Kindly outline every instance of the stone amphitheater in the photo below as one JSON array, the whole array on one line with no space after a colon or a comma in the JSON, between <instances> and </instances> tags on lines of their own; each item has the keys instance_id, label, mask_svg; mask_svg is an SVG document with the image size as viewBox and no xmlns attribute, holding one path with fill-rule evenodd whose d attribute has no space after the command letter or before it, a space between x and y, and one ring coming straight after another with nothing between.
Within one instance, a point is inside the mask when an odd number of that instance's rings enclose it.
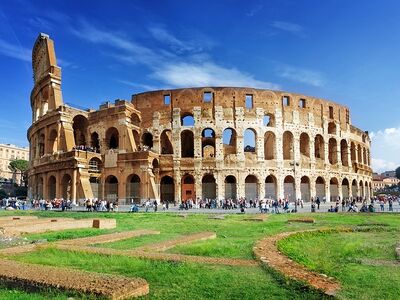
<instances>
[{"instance_id":1,"label":"stone amphitheater","mask_svg":"<svg viewBox=\"0 0 400 300\"><path fill-rule=\"evenodd\" d=\"M320 197L332 202L339 198L361 197L368 198L371 194L372 171L370 165L370 139L368 133L352 125L348 107L326 100L293 93L252 88L214 87L190 88L146 92L134 95L130 101L118 100L101 104L98 110L80 108L63 102L61 87L61 69L57 64L53 41L46 34L40 34L35 43L32 56L34 86L31 94L32 124L28 130L30 149L29 192L31 198L51 200L57 198L69 199L73 202L92 198L105 199L122 203L141 202L147 199L180 203L189 199L236 199L244 197L248 199L275 198L310 201L311 197Z\"/></svg>"}]
</instances>

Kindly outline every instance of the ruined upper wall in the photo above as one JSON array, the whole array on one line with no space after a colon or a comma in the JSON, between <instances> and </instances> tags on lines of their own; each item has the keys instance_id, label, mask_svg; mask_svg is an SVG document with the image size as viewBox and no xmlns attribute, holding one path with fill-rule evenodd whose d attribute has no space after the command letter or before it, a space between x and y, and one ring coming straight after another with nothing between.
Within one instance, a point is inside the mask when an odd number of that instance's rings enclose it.
<instances>
[{"instance_id":1,"label":"ruined upper wall","mask_svg":"<svg viewBox=\"0 0 400 300\"><path fill-rule=\"evenodd\" d=\"M245 108L244 111L249 116L255 113L256 108L262 108L266 114L274 115L277 111L281 111L282 115L287 123L291 123L294 110L299 113L300 123L307 124L310 112L313 116L315 126L323 126L323 118L331 119L340 124L342 130L346 130L347 126L351 124L349 111L348 107L326 100L294 93L250 88L216 87L203 87L201 88L191 88L153 91L137 94L132 96L132 102L138 110L142 112L142 121L144 126L150 125L152 118L154 112L160 112L163 120L163 116L168 122L168 115L172 115L173 108L180 108L182 114L191 113L194 107L200 107L204 109L212 109L217 106L222 107L228 116L233 114L228 112L240 107ZM246 108L246 95L252 95L253 99L253 106L250 110ZM212 95L212 100L206 103L203 98L204 94L210 92ZM164 95L170 95L171 101L169 105L164 104ZM282 100L284 96L289 97L289 105L285 105Z\"/></svg>"}]
</instances>

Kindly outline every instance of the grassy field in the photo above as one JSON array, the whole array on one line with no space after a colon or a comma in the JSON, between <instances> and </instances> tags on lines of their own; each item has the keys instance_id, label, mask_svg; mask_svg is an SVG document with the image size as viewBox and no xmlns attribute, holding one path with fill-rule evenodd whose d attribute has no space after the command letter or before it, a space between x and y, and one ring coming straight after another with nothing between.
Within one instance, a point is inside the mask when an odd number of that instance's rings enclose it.
<instances>
[{"instance_id":1,"label":"grassy field","mask_svg":"<svg viewBox=\"0 0 400 300\"><path fill-rule=\"evenodd\" d=\"M306 234L291 237L280 242L279 247L290 257L312 269L326 273L338 279L343 287L337 297L344 299L400 299L400 269L395 265L394 244L400 241L400 216L385 214L366 215L358 214L318 214L306 215L316 219L316 224L286 223L290 215L272 215L264 222L246 222L243 215L229 215L223 220L209 219L207 215L188 215L186 219L173 214L127 214L123 213L113 214L36 212L40 216L57 216L81 218L99 216L117 219L117 228L112 230L85 229L29 235L28 239L45 239L52 241L88 236L112 232L139 229L159 230L161 234L144 236L96 246L118 249L128 249L197 232L214 231L218 238L179 246L167 251L171 253L218 257L253 259L252 248L257 241L266 236L286 231L317 228L331 228L347 226L362 228L367 231L350 233ZM322 299L322 295L299 284L286 280L282 276L261 267L238 267L189 263L163 262L117 256L108 256L57 250L50 248L41 251L14 256L15 260L40 264L62 266L96 272L145 278L150 286L150 294L144 299ZM0 286L0 299L65 299L67 295L49 291L33 294ZM0 216L10 214L1 211Z\"/></svg>"}]
</instances>

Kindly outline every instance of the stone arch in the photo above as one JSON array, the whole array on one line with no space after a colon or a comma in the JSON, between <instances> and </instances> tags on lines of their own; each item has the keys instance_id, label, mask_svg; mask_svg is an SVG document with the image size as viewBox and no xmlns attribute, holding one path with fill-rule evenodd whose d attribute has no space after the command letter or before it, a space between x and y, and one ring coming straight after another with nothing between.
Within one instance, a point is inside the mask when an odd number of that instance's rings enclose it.
<instances>
[{"instance_id":1,"label":"stone arch","mask_svg":"<svg viewBox=\"0 0 400 300\"><path fill-rule=\"evenodd\" d=\"M293 134L289 131L285 131L283 134L283 138L282 142L283 146L283 159L286 160L293 160L294 156L294 150L293 145L294 147L293 140Z\"/></svg>"},{"instance_id":2,"label":"stone arch","mask_svg":"<svg viewBox=\"0 0 400 300\"><path fill-rule=\"evenodd\" d=\"M89 173L100 173L103 165L101 159L96 157L94 157L89 160L89 170L88 168Z\"/></svg>"},{"instance_id":3,"label":"stone arch","mask_svg":"<svg viewBox=\"0 0 400 300\"><path fill-rule=\"evenodd\" d=\"M108 149L118 149L119 147L119 134L118 130L114 127L111 127L107 129L106 134L106 144Z\"/></svg>"},{"instance_id":4,"label":"stone arch","mask_svg":"<svg viewBox=\"0 0 400 300\"><path fill-rule=\"evenodd\" d=\"M225 185L225 199L231 199L236 200L237 198L237 182L236 177L232 175L227 175L229 176L226 176L224 181Z\"/></svg>"},{"instance_id":5,"label":"stone arch","mask_svg":"<svg viewBox=\"0 0 400 300\"><path fill-rule=\"evenodd\" d=\"M54 200L56 197L56 186L57 184L56 177L52 175L48 179L48 200Z\"/></svg>"},{"instance_id":6,"label":"stone arch","mask_svg":"<svg viewBox=\"0 0 400 300\"><path fill-rule=\"evenodd\" d=\"M364 194L364 187L363 182L364 181L360 180L359 185L359 197L363 197L363 199L365 195Z\"/></svg>"},{"instance_id":7,"label":"stone arch","mask_svg":"<svg viewBox=\"0 0 400 300\"><path fill-rule=\"evenodd\" d=\"M339 195L338 184L338 179L336 177L332 177L330 180L330 201L336 201Z\"/></svg>"},{"instance_id":8,"label":"stone arch","mask_svg":"<svg viewBox=\"0 0 400 300\"><path fill-rule=\"evenodd\" d=\"M357 155L356 151L357 152L355 143L353 142L351 142L351 151L350 149L351 155L351 159L352 163L356 163L357 159Z\"/></svg>"},{"instance_id":9,"label":"stone arch","mask_svg":"<svg viewBox=\"0 0 400 300\"><path fill-rule=\"evenodd\" d=\"M325 158L324 141L323 137L319 134L318 134L315 136L314 145L315 158L318 159L324 160Z\"/></svg>"},{"instance_id":10,"label":"stone arch","mask_svg":"<svg viewBox=\"0 0 400 300\"><path fill-rule=\"evenodd\" d=\"M209 128L205 128L202 132L202 157L205 158L215 157L215 132L213 129Z\"/></svg>"},{"instance_id":11,"label":"stone arch","mask_svg":"<svg viewBox=\"0 0 400 300\"><path fill-rule=\"evenodd\" d=\"M194 199L196 198L195 189L195 181L194 177L190 174L184 174L186 175L182 176L181 183L181 193L182 193L181 197L182 201L186 201L190 199Z\"/></svg>"},{"instance_id":12,"label":"stone arch","mask_svg":"<svg viewBox=\"0 0 400 300\"><path fill-rule=\"evenodd\" d=\"M39 177L37 180L36 185L36 195L37 199L44 199L43 189L44 183L43 177Z\"/></svg>"},{"instance_id":13,"label":"stone arch","mask_svg":"<svg viewBox=\"0 0 400 300\"><path fill-rule=\"evenodd\" d=\"M336 139L332 138L330 138L329 141L329 154L328 156L330 164L333 164L331 165L337 164L338 159L337 156L337 143Z\"/></svg>"},{"instance_id":14,"label":"stone arch","mask_svg":"<svg viewBox=\"0 0 400 300\"><path fill-rule=\"evenodd\" d=\"M258 199L258 180L256 176L254 175L248 175L245 179L245 198L248 200L255 200L257 197Z\"/></svg>"},{"instance_id":15,"label":"stone arch","mask_svg":"<svg viewBox=\"0 0 400 300\"><path fill-rule=\"evenodd\" d=\"M265 197L267 198L276 200L277 198L277 181L275 176L273 175L268 175L265 179Z\"/></svg>"},{"instance_id":16,"label":"stone arch","mask_svg":"<svg viewBox=\"0 0 400 300\"><path fill-rule=\"evenodd\" d=\"M172 135L172 131L168 129L162 132L160 137L161 149L161 154L173 154Z\"/></svg>"},{"instance_id":17,"label":"stone arch","mask_svg":"<svg viewBox=\"0 0 400 300\"><path fill-rule=\"evenodd\" d=\"M335 122L329 122L328 125L328 134L336 134L336 127L337 129Z\"/></svg>"},{"instance_id":18,"label":"stone arch","mask_svg":"<svg viewBox=\"0 0 400 300\"><path fill-rule=\"evenodd\" d=\"M346 200L349 198L350 186L349 182L347 178L344 178L342 181L342 197L345 201Z\"/></svg>"},{"instance_id":19,"label":"stone arch","mask_svg":"<svg viewBox=\"0 0 400 300\"><path fill-rule=\"evenodd\" d=\"M50 153L54 153L58 151L58 133L56 129L52 129L49 135L49 144L48 148L50 152Z\"/></svg>"},{"instance_id":20,"label":"stone arch","mask_svg":"<svg viewBox=\"0 0 400 300\"><path fill-rule=\"evenodd\" d=\"M319 178L318 176L315 183L316 185L316 197L317 197L322 200L326 195L325 181L323 177L319 176Z\"/></svg>"},{"instance_id":21,"label":"stone arch","mask_svg":"<svg viewBox=\"0 0 400 300\"><path fill-rule=\"evenodd\" d=\"M295 181L293 177L294 176L289 175L284 178L284 198L290 201L294 201L296 200L295 189Z\"/></svg>"},{"instance_id":22,"label":"stone arch","mask_svg":"<svg viewBox=\"0 0 400 300\"><path fill-rule=\"evenodd\" d=\"M140 177L136 174L132 174L127 177L126 184L126 197L129 202L134 203L140 203L141 197L141 181Z\"/></svg>"},{"instance_id":23,"label":"stone arch","mask_svg":"<svg viewBox=\"0 0 400 300\"><path fill-rule=\"evenodd\" d=\"M65 200L72 200L72 180L70 175L68 174L64 174L61 181L61 197Z\"/></svg>"},{"instance_id":24,"label":"stone arch","mask_svg":"<svg viewBox=\"0 0 400 300\"><path fill-rule=\"evenodd\" d=\"M194 157L194 135L192 131L190 130L185 130L181 132L181 157L183 158L190 157Z\"/></svg>"},{"instance_id":25,"label":"stone arch","mask_svg":"<svg viewBox=\"0 0 400 300\"><path fill-rule=\"evenodd\" d=\"M87 144L86 140L88 125L88 121L86 117L82 115L76 115L73 119L73 128L74 136L75 146L86 146Z\"/></svg>"},{"instance_id":26,"label":"stone arch","mask_svg":"<svg viewBox=\"0 0 400 300\"><path fill-rule=\"evenodd\" d=\"M235 129L231 128L226 128L223 132L223 146L224 156L226 156L230 154L236 154L237 142L237 135Z\"/></svg>"},{"instance_id":27,"label":"stone arch","mask_svg":"<svg viewBox=\"0 0 400 300\"><path fill-rule=\"evenodd\" d=\"M265 160L269 160L276 159L276 138L274 133L270 131L267 131L264 136L264 150Z\"/></svg>"},{"instance_id":28,"label":"stone arch","mask_svg":"<svg viewBox=\"0 0 400 300\"><path fill-rule=\"evenodd\" d=\"M365 147L363 147L363 162L366 166L367 164L367 151Z\"/></svg>"},{"instance_id":29,"label":"stone arch","mask_svg":"<svg viewBox=\"0 0 400 300\"><path fill-rule=\"evenodd\" d=\"M247 128L244 132L244 152L246 152L255 153L256 151L257 138L257 134L255 130L252 128Z\"/></svg>"},{"instance_id":30,"label":"stone arch","mask_svg":"<svg viewBox=\"0 0 400 300\"><path fill-rule=\"evenodd\" d=\"M118 200L118 181L117 177L113 175L109 175L105 180L105 199L108 201L114 201Z\"/></svg>"},{"instance_id":31,"label":"stone arch","mask_svg":"<svg viewBox=\"0 0 400 300\"><path fill-rule=\"evenodd\" d=\"M45 136L43 133L39 135L38 144L39 157L42 157L45 153Z\"/></svg>"},{"instance_id":32,"label":"stone arch","mask_svg":"<svg viewBox=\"0 0 400 300\"><path fill-rule=\"evenodd\" d=\"M165 202L174 203L175 193L174 179L170 176L166 175L161 178L160 183L160 199L162 203L167 203Z\"/></svg>"},{"instance_id":33,"label":"stone arch","mask_svg":"<svg viewBox=\"0 0 400 300\"><path fill-rule=\"evenodd\" d=\"M139 116L139 115L134 112L133 114L132 112L130 119L131 119L131 123L136 126L140 127L141 120Z\"/></svg>"},{"instance_id":34,"label":"stone arch","mask_svg":"<svg viewBox=\"0 0 400 300\"><path fill-rule=\"evenodd\" d=\"M193 127L195 122L194 118L192 113L185 112L187 113L181 113L181 126L186 126Z\"/></svg>"},{"instance_id":35,"label":"stone arch","mask_svg":"<svg viewBox=\"0 0 400 300\"><path fill-rule=\"evenodd\" d=\"M266 113L263 118L263 125L269 127L275 127L275 117L274 115L270 113Z\"/></svg>"},{"instance_id":36,"label":"stone arch","mask_svg":"<svg viewBox=\"0 0 400 300\"><path fill-rule=\"evenodd\" d=\"M358 187L356 179L355 178L352 182L352 196L354 197L358 197Z\"/></svg>"},{"instance_id":37,"label":"stone arch","mask_svg":"<svg viewBox=\"0 0 400 300\"><path fill-rule=\"evenodd\" d=\"M361 145L357 145L357 153L358 163L361 164L363 163L362 156L362 149Z\"/></svg>"},{"instance_id":38,"label":"stone arch","mask_svg":"<svg viewBox=\"0 0 400 300\"><path fill-rule=\"evenodd\" d=\"M153 136L150 132L147 132L143 133L142 137L142 141L143 147L146 147L149 151L153 146Z\"/></svg>"},{"instance_id":39,"label":"stone arch","mask_svg":"<svg viewBox=\"0 0 400 300\"><path fill-rule=\"evenodd\" d=\"M310 181L309 177L305 176L304 176L302 177L301 178L301 183L300 187L301 193L301 199L306 202L310 201L311 197L310 186Z\"/></svg>"},{"instance_id":40,"label":"stone arch","mask_svg":"<svg viewBox=\"0 0 400 300\"><path fill-rule=\"evenodd\" d=\"M216 199L216 182L215 177L211 174L205 174L202 179L202 199Z\"/></svg>"},{"instance_id":41,"label":"stone arch","mask_svg":"<svg viewBox=\"0 0 400 300\"><path fill-rule=\"evenodd\" d=\"M341 143L341 161L343 166L347 166L349 165L348 160L348 144L346 140L344 139L342 139L340 145Z\"/></svg>"},{"instance_id":42,"label":"stone arch","mask_svg":"<svg viewBox=\"0 0 400 300\"><path fill-rule=\"evenodd\" d=\"M92 148L94 148L95 151L96 149L96 153L100 148L100 143L99 134L97 132L93 132L92 134L91 132L91 140L90 144Z\"/></svg>"},{"instance_id":43,"label":"stone arch","mask_svg":"<svg viewBox=\"0 0 400 300\"><path fill-rule=\"evenodd\" d=\"M300 134L300 154L305 157L309 158L310 156L310 139L308 134L304 132Z\"/></svg>"}]
</instances>

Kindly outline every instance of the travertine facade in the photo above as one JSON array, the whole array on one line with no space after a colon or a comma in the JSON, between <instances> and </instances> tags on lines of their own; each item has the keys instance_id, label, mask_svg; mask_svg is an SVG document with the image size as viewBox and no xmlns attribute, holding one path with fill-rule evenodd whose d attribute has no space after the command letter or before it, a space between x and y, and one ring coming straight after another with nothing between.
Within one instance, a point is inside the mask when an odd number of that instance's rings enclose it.
<instances>
[{"instance_id":1,"label":"travertine facade","mask_svg":"<svg viewBox=\"0 0 400 300\"><path fill-rule=\"evenodd\" d=\"M147 198L180 202L188 199L211 198L302 198L307 201L316 196L329 200L359 196L367 197L371 194L370 139L367 133L351 125L348 107L313 97L284 92L249 88L210 87L155 91L134 95L130 101L119 100L101 105L98 110L80 110L63 104L61 89L61 71L57 64L52 40L47 35L40 35L36 42L33 51L33 65L35 84L31 96L33 123L28 132L31 150L31 166L29 177L31 196L35 198L69 198L73 200L92 198L117 199L121 202L140 201ZM77 147L85 150L73 150Z\"/></svg>"},{"instance_id":2,"label":"travertine facade","mask_svg":"<svg viewBox=\"0 0 400 300\"><path fill-rule=\"evenodd\" d=\"M19 173L15 174L9 169L9 165L12 160L20 159L25 160L29 160L29 148L25 147L18 147L14 145L10 144L0 144L0 178L11 179L15 182L19 184L21 180L21 176Z\"/></svg>"}]
</instances>

